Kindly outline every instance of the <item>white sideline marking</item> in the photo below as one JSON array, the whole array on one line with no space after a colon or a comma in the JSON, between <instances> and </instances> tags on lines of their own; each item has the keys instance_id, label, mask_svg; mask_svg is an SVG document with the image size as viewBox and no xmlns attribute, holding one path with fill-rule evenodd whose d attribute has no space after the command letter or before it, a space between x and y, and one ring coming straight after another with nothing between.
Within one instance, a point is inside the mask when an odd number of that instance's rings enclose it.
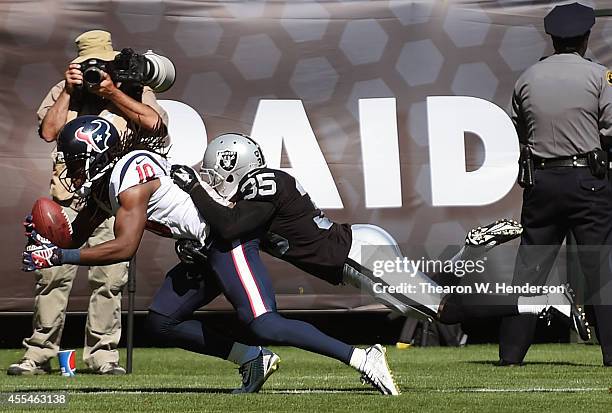
<instances>
[{"instance_id":1,"label":"white sideline marking","mask_svg":"<svg viewBox=\"0 0 612 413\"><path fill-rule=\"evenodd\" d=\"M474 388L452 389L444 389L434 390L435 392L446 393L536 393L540 392L544 393L549 392L557 393L572 392L592 392L607 391L610 389L605 387L597 388L591 388L587 387L581 388L580 387L574 388L542 388L536 387L534 388L517 388L513 389L509 388L504 389L502 388Z\"/></svg>"},{"instance_id":2,"label":"white sideline marking","mask_svg":"<svg viewBox=\"0 0 612 413\"><path fill-rule=\"evenodd\" d=\"M297 389L275 390L262 390L262 393L279 394L344 394L366 392L376 392L375 388L366 387L362 390L349 389L345 390L323 389Z\"/></svg>"},{"instance_id":3,"label":"white sideline marking","mask_svg":"<svg viewBox=\"0 0 612 413\"><path fill-rule=\"evenodd\" d=\"M126 390L90 391L84 390L66 390L66 393L76 395L83 395L90 394L94 395L117 394L125 395L134 394L182 394L212 394L215 392L189 391L189 390L173 392L174 391L156 391L153 389L149 391L145 390ZM348 389L344 390L334 389L298 389L276 390L263 390L259 393L268 394L343 394L376 391L372 388L366 388L365 386L363 390ZM219 392L218 394L231 394L227 393Z\"/></svg>"},{"instance_id":4,"label":"white sideline marking","mask_svg":"<svg viewBox=\"0 0 612 413\"><path fill-rule=\"evenodd\" d=\"M515 389L477 388L449 389L404 389L405 393L414 392L421 392L425 393L429 392L444 393L536 393L543 392L541 393L552 392L556 393L575 392L592 392L609 391L609 389L604 387L599 388L519 388ZM264 390L261 391L265 393L298 394L309 394L344 393L348 393L352 390L340 390L310 389L278 390ZM369 391L374 389L366 388L364 386L364 391ZM361 390L354 390L355 392L359 392Z\"/></svg>"},{"instance_id":5,"label":"white sideline marking","mask_svg":"<svg viewBox=\"0 0 612 413\"><path fill-rule=\"evenodd\" d=\"M403 389L404 393L413 393L417 392L424 393L575 393L598 392L612 392L612 388L604 387L576 387L556 388L534 387L532 388L468 388L446 389L419 389L413 388ZM128 395L132 394L136 395L143 394L201 394L205 393L212 394L213 392L204 392L199 389L190 389L186 388L179 391L157 391L154 389L148 390L144 389L102 390L90 391L86 388L80 389L64 389L66 393L75 395L78 394L82 395L87 394L97 395L114 394ZM365 386L363 389L289 389L263 389L260 393L267 394L338 394L361 393L369 393L374 390ZM32 386L23 386L22 389L26 389ZM218 394L224 394L222 391Z\"/></svg>"},{"instance_id":6,"label":"white sideline marking","mask_svg":"<svg viewBox=\"0 0 612 413\"><path fill-rule=\"evenodd\" d=\"M416 392L433 393L570 393L593 392L600 392L609 391L610 389L606 387L591 387L545 388L536 387L532 388L518 388L514 389L508 388L474 388L452 389L404 389L404 393ZM338 389L292 389L262 390L262 394L341 394L367 392L374 389L364 387L364 390L348 389L344 390ZM66 392L72 394L91 394L95 395L106 394L121 394L125 395L134 394L198 394L203 392L194 389L194 391L185 390L180 392L147 390L117 390L101 391L73 390L67 389Z\"/></svg>"}]
</instances>

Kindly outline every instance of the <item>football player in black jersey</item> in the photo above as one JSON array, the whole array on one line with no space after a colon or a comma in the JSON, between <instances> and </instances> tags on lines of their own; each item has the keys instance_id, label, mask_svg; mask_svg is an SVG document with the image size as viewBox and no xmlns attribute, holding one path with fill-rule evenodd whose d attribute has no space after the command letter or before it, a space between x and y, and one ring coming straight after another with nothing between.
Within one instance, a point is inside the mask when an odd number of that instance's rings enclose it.
<instances>
[{"instance_id":1,"label":"football player in black jersey","mask_svg":"<svg viewBox=\"0 0 612 413\"><path fill-rule=\"evenodd\" d=\"M381 277L375 277L371 267L373 258L392 261L403 256L395 240L382 228L368 224L340 224L332 222L318 209L298 182L286 172L266 167L263 154L258 144L248 136L234 133L222 134L210 142L205 153L200 173L203 180L188 166L173 166L172 177L179 187L188 192L198 209L219 239L233 240L256 233L261 233L261 247L264 251L332 284L350 284L363 290L388 307L404 314L414 310L445 323L458 323L468 318L489 317L523 313L538 314L549 313L551 309L563 315L583 338L587 339L589 333L581 311L574 305L571 293L524 297L518 295L468 294L449 294L418 291L408 294L382 292L374 288L375 284L396 285L407 280L406 273L390 272ZM467 259L475 260L490 248L519 236L521 232L520 224L510 220L501 220L487 226L475 228L468 233L465 246L451 260L455 262ZM428 283L433 286L437 285L429 276L415 269L414 276L408 279L412 284ZM221 205L209 195L212 187L223 197L234 202L233 207Z\"/></svg>"}]
</instances>

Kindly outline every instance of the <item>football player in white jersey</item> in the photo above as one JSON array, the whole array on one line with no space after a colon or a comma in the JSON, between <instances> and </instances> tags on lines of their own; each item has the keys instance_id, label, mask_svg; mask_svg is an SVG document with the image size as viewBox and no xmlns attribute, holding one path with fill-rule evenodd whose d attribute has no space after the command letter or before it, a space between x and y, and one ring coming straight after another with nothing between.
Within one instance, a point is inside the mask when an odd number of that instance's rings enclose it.
<instances>
[{"instance_id":1,"label":"football player in white jersey","mask_svg":"<svg viewBox=\"0 0 612 413\"><path fill-rule=\"evenodd\" d=\"M63 264L98 265L127 261L137 252L145 228L163 235L207 243L209 230L190 197L169 178L170 166L165 157L163 137L132 133L120 139L114 127L102 118L94 116L82 116L66 124L58 138L58 150L64 154L67 174L63 180L72 192L79 192L88 203L73 223L73 248L60 248L37 233L30 220L25 223L29 241L23 254L24 270L29 271ZM327 336L309 324L296 320L286 319L277 314L273 290L266 270L259 258L259 239L255 236L235 241L214 243L207 249L208 260L186 269L186 264L179 264L169 272L150 309L149 323L153 331L166 343L190 350L227 359L241 365L243 383L238 392L257 392L277 366L279 359L275 354L259 347L243 345L211 330L192 317L193 312L223 292L236 309L240 320L245 324L257 343L268 342L290 345L335 358L358 370L363 380L385 395L400 394L386 361L384 347L377 345L364 349L353 347ZM91 232L107 214L115 215L115 239L89 248L80 248Z\"/></svg>"}]
</instances>

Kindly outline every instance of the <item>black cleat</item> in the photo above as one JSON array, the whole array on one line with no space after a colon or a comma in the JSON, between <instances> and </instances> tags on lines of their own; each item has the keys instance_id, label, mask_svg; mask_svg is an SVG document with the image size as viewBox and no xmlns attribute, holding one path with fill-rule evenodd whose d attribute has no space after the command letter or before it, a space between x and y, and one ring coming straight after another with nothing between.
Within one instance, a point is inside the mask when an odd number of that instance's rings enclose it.
<instances>
[{"instance_id":1,"label":"black cleat","mask_svg":"<svg viewBox=\"0 0 612 413\"><path fill-rule=\"evenodd\" d=\"M242 379L242 383L241 387L233 390L231 394L253 393L257 393L269 377L278 369L280 361L280 356L265 348L263 348L258 356L254 359L243 364L239 369Z\"/></svg>"},{"instance_id":2,"label":"black cleat","mask_svg":"<svg viewBox=\"0 0 612 413\"><path fill-rule=\"evenodd\" d=\"M575 294L568 284L566 284L563 294L565 302L561 304L555 304L550 306L543 315L550 321L551 316L555 313L559 313L562 317L578 334L583 341L589 341L591 337L590 329L584 312L582 308L577 306L575 302Z\"/></svg>"},{"instance_id":3,"label":"black cleat","mask_svg":"<svg viewBox=\"0 0 612 413\"><path fill-rule=\"evenodd\" d=\"M523 366L523 362L512 362L502 359L499 360L499 361L495 363L495 366L502 367L519 367Z\"/></svg>"}]
</instances>

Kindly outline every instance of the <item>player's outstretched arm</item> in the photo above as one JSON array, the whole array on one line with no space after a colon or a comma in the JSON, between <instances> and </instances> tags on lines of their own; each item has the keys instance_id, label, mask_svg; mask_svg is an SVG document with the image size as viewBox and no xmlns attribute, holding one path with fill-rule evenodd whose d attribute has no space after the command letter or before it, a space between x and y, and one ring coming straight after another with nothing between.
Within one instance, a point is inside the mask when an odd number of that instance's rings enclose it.
<instances>
[{"instance_id":1,"label":"player's outstretched arm","mask_svg":"<svg viewBox=\"0 0 612 413\"><path fill-rule=\"evenodd\" d=\"M197 177L194 170L186 166L173 166L172 177L175 183L190 195L196 207L202 216L218 236L226 240L234 240L250 233L264 225L274 214L275 207L272 202L258 201L248 201L240 200L231 208L220 204L212 197Z\"/></svg>"},{"instance_id":2,"label":"player's outstretched arm","mask_svg":"<svg viewBox=\"0 0 612 413\"><path fill-rule=\"evenodd\" d=\"M115 239L92 247L80 249L79 265L107 265L129 260L136 253L143 235L147 219L147 206L151 195L160 184L156 179L145 184L135 186L124 191L119 196L120 206L116 214L114 229Z\"/></svg>"},{"instance_id":3,"label":"player's outstretched arm","mask_svg":"<svg viewBox=\"0 0 612 413\"><path fill-rule=\"evenodd\" d=\"M116 214L115 227L115 239L90 248L74 249L66 249L60 248L41 236L34 230L28 236L28 243L23 254L23 270L28 271L66 264L87 265L107 265L129 260L134 255L138 248L143 234L147 218L147 206L151 195L159 186L159 182L155 180L144 184L135 186L124 191L119 195L120 207Z\"/></svg>"}]
</instances>

